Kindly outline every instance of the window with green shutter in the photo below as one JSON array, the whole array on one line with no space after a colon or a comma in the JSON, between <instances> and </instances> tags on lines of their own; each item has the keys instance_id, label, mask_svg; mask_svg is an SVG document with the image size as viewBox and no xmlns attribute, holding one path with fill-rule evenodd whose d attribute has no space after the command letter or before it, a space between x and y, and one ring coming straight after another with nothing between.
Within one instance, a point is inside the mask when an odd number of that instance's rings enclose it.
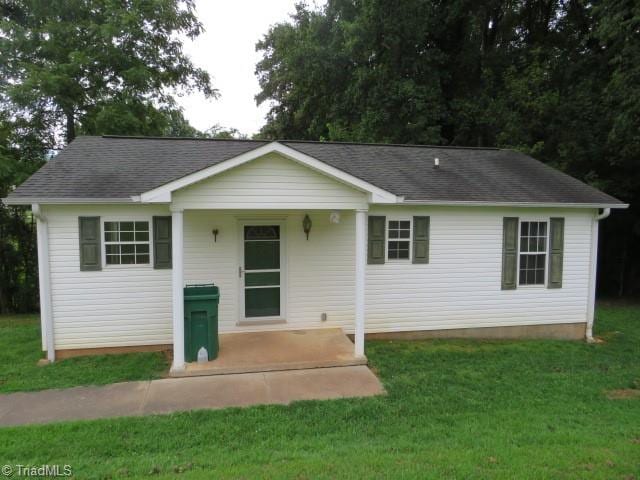
<instances>
[{"instance_id":1,"label":"window with green shutter","mask_svg":"<svg viewBox=\"0 0 640 480\"><path fill-rule=\"evenodd\" d=\"M517 285L518 251L518 229L519 219L516 217L503 217L503 244L502 267L502 290L509 290L516 289Z\"/></svg>"},{"instance_id":2,"label":"window with green shutter","mask_svg":"<svg viewBox=\"0 0 640 480\"><path fill-rule=\"evenodd\" d=\"M80 271L94 271L101 270L102 264L101 254L100 225L100 217L79 217L79 245L80 267Z\"/></svg>"},{"instance_id":3,"label":"window with green shutter","mask_svg":"<svg viewBox=\"0 0 640 480\"><path fill-rule=\"evenodd\" d=\"M137 265L150 263L150 240L149 221L104 221L104 235L105 255L106 265Z\"/></svg>"},{"instance_id":4,"label":"window with green shutter","mask_svg":"<svg viewBox=\"0 0 640 480\"><path fill-rule=\"evenodd\" d=\"M564 218L555 217L550 219L549 246L549 259L548 288L562 288L563 266L564 234Z\"/></svg>"},{"instance_id":5,"label":"window with green shutter","mask_svg":"<svg viewBox=\"0 0 640 480\"><path fill-rule=\"evenodd\" d=\"M544 285L545 281L548 231L546 221L520 221L520 228L519 251L519 274L518 285Z\"/></svg>"},{"instance_id":6,"label":"window with green shutter","mask_svg":"<svg viewBox=\"0 0 640 480\"><path fill-rule=\"evenodd\" d=\"M414 264L425 264L429 263L429 251L430 221L430 217L426 216L413 216L413 258L412 260Z\"/></svg>"},{"instance_id":7,"label":"window with green shutter","mask_svg":"<svg viewBox=\"0 0 640 480\"><path fill-rule=\"evenodd\" d=\"M368 264L385 264L385 231L386 217L382 216L368 216Z\"/></svg>"},{"instance_id":8,"label":"window with green shutter","mask_svg":"<svg viewBox=\"0 0 640 480\"><path fill-rule=\"evenodd\" d=\"M154 260L154 269L170 269L172 266L172 220L170 216L153 216L153 232L154 236L153 240Z\"/></svg>"}]
</instances>

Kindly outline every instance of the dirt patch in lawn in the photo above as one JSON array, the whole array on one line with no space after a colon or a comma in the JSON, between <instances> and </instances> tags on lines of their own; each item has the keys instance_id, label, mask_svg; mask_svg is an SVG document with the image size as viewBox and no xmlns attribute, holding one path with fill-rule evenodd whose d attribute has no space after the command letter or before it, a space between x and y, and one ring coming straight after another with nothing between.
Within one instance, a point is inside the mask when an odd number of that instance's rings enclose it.
<instances>
[{"instance_id":1,"label":"dirt patch in lawn","mask_svg":"<svg viewBox=\"0 0 640 480\"><path fill-rule=\"evenodd\" d=\"M629 399L640 398L640 390L636 389L626 388L628 389L622 389L610 390L606 392L607 398L614 400L620 400Z\"/></svg>"}]
</instances>

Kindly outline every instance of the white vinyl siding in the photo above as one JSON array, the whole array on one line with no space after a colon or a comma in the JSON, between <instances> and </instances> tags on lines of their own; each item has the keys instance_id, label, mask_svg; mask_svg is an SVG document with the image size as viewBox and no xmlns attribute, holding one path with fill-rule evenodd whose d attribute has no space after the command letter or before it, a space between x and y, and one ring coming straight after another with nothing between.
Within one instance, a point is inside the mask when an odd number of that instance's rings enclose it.
<instances>
[{"instance_id":1,"label":"white vinyl siding","mask_svg":"<svg viewBox=\"0 0 640 480\"><path fill-rule=\"evenodd\" d=\"M152 215L169 215L168 208L159 206L124 206L43 206L49 225L49 233L52 307L54 323L54 338L56 349L69 349L137 345L172 344L171 301L171 270L154 270L151 264L140 265L107 266L100 271L80 271L78 216L100 216L102 225L106 219L122 219L148 222Z\"/></svg>"},{"instance_id":2,"label":"white vinyl siding","mask_svg":"<svg viewBox=\"0 0 640 480\"><path fill-rule=\"evenodd\" d=\"M592 210L570 209L536 209L460 207L371 207L369 214L374 215L396 216L430 215L430 264L414 264L390 262L383 265L367 265L366 292L366 332L382 332L564 323L586 322L588 295ZM513 290L501 290L502 227L503 217L538 218L565 217L565 235L563 285L562 289L520 288Z\"/></svg>"},{"instance_id":3,"label":"white vinyl siding","mask_svg":"<svg viewBox=\"0 0 640 480\"><path fill-rule=\"evenodd\" d=\"M187 211L184 218L185 250L185 283L214 283L220 287L220 332L313 328L341 326L352 330L354 317L354 244L355 214L351 212L342 212L339 224L329 222L331 211L317 211L308 213L314 223L307 241L301 224L305 213L284 211L247 212ZM286 287L285 296L286 323L262 325L237 325L240 319L241 285L238 271L242 245L240 222L264 223L270 220L284 222L282 240L284 247L284 256L281 260L286 277L281 280ZM327 314L328 322L320 322L322 312ZM213 228L220 232L215 242L212 233Z\"/></svg>"},{"instance_id":4,"label":"white vinyl siding","mask_svg":"<svg viewBox=\"0 0 640 480\"><path fill-rule=\"evenodd\" d=\"M366 332L381 332L585 322L587 309L592 210L415 207L373 207L368 213L391 219L430 215L430 264L412 264L406 261L366 266ZM350 334L354 331L355 261L355 212L342 209L339 224L329 222L333 209L308 211L302 209L247 211L187 210L184 214L184 281L189 284L214 282L221 289L220 332L340 327ZM167 206L44 206L49 225L52 296L56 349L172 343L171 269L153 269L152 265L128 265L124 268L106 268L101 271L81 272L79 268L78 216L147 220L154 215L170 215ZM285 223L286 323L258 326L238 326L240 291L238 272L241 243L239 221L274 219ZM542 218L557 216L565 218L564 273L562 289L524 288L508 291L501 290L502 222L504 216L525 217L527 213ZM314 223L308 241L303 231L302 221L307 212ZM217 242L211 233L218 229ZM320 321L324 312L328 320Z\"/></svg>"},{"instance_id":5,"label":"white vinyl siding","mask_svg":"<svg viewBox=\"0 0 640 480\"><path fill-rule=\"evenodd\" d=\"M291 160L276 154L270 154L220 174L173 193L173 205L187 209L243 209L262 210L287 208L292 209L343 209L366 208L366 194Z\"/></svg>"}]
</instances>

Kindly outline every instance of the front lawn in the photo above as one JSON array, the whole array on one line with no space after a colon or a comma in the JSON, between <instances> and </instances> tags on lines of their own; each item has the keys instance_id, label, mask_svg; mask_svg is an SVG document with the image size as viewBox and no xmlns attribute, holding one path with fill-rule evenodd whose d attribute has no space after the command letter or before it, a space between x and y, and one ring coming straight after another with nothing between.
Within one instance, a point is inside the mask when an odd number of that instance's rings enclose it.
<instances>
[{"instance_id":1,"label":"front lawn","mask_svg":"<svg viewBox=\"0 0 640 480\"><path fill-rule=\"evenodd\" d=\"M164 356L160 353L143 353L120 355L108 355L67 359L42 367L37 366L37 361L42 358L39 317L33 315L20 315L16 316L0 316L0 393L71 387L81 385L97 385L125 381L158 378L167 371L168 366Z\"/></svg>"},{"instance_id":2,"label":"front lawn","mask_svg":"<svg viewBox=\"0 0 640 480\"><path fill-rule=\"evenodd\" d=\"M162 416L0 429L0 464L70 464L79 478L125 478L149 476L160 478L462 478L510 479L515 478L640 479L640 399L629 394L610 400L612 390L630 392L640 389L640 306L602 306L598 309L597 332L607 343L590 345L580 342L546 341L475 341L367 342L367 354L388 391L388 396L374 398L300 402L290 406L267 406L217 411L202 411Z\"/></svg>"}]
</instances>

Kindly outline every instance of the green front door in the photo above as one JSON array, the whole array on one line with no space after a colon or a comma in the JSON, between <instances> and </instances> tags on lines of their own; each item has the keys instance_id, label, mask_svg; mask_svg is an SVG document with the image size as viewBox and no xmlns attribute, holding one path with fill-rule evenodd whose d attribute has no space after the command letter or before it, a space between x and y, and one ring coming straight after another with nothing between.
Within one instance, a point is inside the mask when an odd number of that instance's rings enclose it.
<instances>
[{"instance_id":1,"label":"green front door","mask_svg":"<svg viewBox=\"0 0 640 480\"><path fill-rule=\"evenodd\" d=\"M262 317L281 317L281 264L280 225L243 225L244 276L243 288L244 298L244 318L258 320Z\"/></svg>"}]
</instances>

